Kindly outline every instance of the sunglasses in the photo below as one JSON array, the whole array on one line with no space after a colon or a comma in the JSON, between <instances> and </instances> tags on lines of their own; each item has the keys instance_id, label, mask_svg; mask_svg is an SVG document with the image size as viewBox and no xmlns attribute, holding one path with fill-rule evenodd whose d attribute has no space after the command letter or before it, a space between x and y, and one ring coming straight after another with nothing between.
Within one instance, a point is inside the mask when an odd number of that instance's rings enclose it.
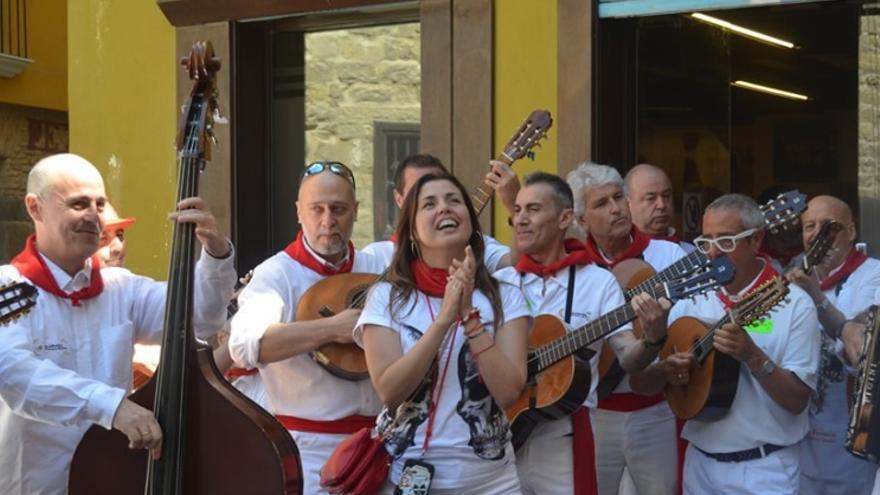
<instances>
[{"instance_id":1,"label":"sunglasses","mask_svg":"<svg viewBox=\"0 0 880 495\"><path fill-rule=\"evenodd\" d=\"M318 161L307 165L304 170L301 178L322 173L324 170L328 170L333 173L345 179L350 182L353 188L356 188L355 183L355 179L351 170L345 165L343 163L331 161L326 162Z\"/></svg>"},{"instance_id":2,"label":"sunglasses","mask_svg":"<svg viewBox=\"0 0 880 495\"><path fill-rule=\"evenodd\" d=\"M713 244L720 252L729 253L735 250L737 241L741 239L746 238L754 234L758 229L752 228L735 235L723 236L717 237L713 239L701 236L694 239L694 245L702 254L708 254Z\"/></svg>"}]
</instances>

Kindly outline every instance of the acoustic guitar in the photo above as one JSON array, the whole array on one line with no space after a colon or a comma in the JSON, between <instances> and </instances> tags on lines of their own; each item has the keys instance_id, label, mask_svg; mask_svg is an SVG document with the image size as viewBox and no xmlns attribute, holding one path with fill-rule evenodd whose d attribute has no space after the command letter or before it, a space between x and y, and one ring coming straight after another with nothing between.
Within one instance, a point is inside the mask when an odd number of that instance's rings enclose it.
<instances>
[{"instance_id":1,"label":"acoustic guitar","mask_svg":"<svg viewBox=\"0 0 880 495\"><path fill-rule=\"evenodd\" d=\"M574 354L636 318L635 311L628 302L612 311L576 329L568 331L564 322L551 315L539 315L529 338L529 352L527 361L528 385L515 403L506 411L513 435L513 445L517 448L523 444L533 429L542 422L567 416L582 406L590 391L591 373L589 362L575 358ZM734 275L733 265L725 256L711 261L704 269L682 280L664 282L645 290L654 298L664 297L672 302L706 292L731 281Z\"/></svg>"},{"instance_id":2,"label":"acoustic guitar","mask_svg":"<svg viewBox=\"0 0 880 495\"><path fill-rule=\"evenodd\" d=\"M657 284L684 277L705 266L709 259L700 250L695 250L658 273L642 259L630 259L617 264L612 271L624 290L627 301ZM806 196L797 190L793 190L781 194L760 207L765 221L765 229L772 233L796 227L799 223L800 215L806 208ZM598 395L600 399L607 397L622 381L627 373L620 366L612 349L604 345L600 355ZM641 328L637 319L632 328L637 337L641 337Z\"/></svg>"},{"instance_id":3,"label":"acoustic guitar","mask_svg":"<svg viewBox=\"0 0 880 495\"><path fill-rule=\"evenodd\" d=\"M0 286L0 325L5 325L17 319L26 314L36 305L36 301L39 294L35 287L25 282L13 282Z\"/></svg>"},{"instance_id":4,"label":"acoustic guitar","mask_svg":"<svg viewBox=\"0 0 880 495\"><path fill-rule=\"evenodd\" d=\"M323 279L308 289L297 304L296 321L304 321L329 317L349 308L362 308L369 288L375 283L385 279L388 270L380 275L364 273L352 273L336 275ZM355 344L344 344L333 343L326 344L311 352L312 358L325 369L335 376L348 380L360 380L368 378L366 360L362 349ZM551 114L545 110L535 110L525 120L505 146L504 151L497 159L509 165L532 153L531 149L542 140L552 125ZM491 199L494 191L490 184L483 182L470 195L478 216Z\"/></svg>"}]
</instances>

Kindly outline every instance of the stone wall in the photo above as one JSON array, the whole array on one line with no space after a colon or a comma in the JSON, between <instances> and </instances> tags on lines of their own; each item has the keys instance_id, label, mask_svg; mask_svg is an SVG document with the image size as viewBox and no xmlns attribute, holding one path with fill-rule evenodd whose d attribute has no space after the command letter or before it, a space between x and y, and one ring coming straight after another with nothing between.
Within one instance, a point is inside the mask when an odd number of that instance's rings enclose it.
<instances>
[{"instance_id":1,"label":"stone wall","mask_svg":"<svg viewBox=\"0 0 880 495\"><path fill-rule=\"evenodd\" d=\"M880 213L880 16L862 16L860 23L859 53L858 162L858 181L860 229L860 238L869 244L870 253L874 256L880 255L880 224L876 221Z\"/></svg>"},{"instance_id":2,"label":"stone wall","mask_svg":"<svg viewBox=\"0 0 880 495\"><path fill-rule=\"evenodd\" d=\"M27 175L32 165L45 156L55 153L68 151L68 125L67 114L62 112L5 104L0 104L0 263L4 263L22 249L24 239L32 232L32 226L24 206L23 199L26 189Z\"/></svg>"},{"instance_id":3,"label":"stone wall","mask_svg":"<svg viewBox=\"0 0 880 495\"><path fill-rule=\"evenodd\" d=\"M306 163L317 160L339 160L352 167L355 174L360 208L352 239L358 247L373 241L373 156L374 122L420 123L420 25L415 23L312 33L306 35Z\"/></svg>"}]
</instances>

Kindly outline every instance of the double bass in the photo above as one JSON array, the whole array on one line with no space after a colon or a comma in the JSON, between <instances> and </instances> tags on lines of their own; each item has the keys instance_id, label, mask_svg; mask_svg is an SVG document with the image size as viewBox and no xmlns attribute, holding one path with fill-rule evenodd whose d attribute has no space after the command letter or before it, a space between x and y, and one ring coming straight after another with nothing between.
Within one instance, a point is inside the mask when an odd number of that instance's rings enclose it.
<instances>
[{"instance_id":1,"label":"double bass","mask_svg":"<svg viewBox=\"0 0 880 495\"><path fill-rule=\"evenodd\" d=\"M86 433L76 450L71 467L68 490L71 495L122 494L169 495L232 494L254 493L296 495L304 491L298 450L288 432L272 416L234 389L216 368L211 349L195 340L192 324L195 232L193 224L175 224L169 273L161 360L157 372L148 383L129 397L134 402L153 411L163 432L161 458L153 461L146 450L129 450L126 435L94 426ZM220 65L209 42L196 42L189 57L182 62L195 84L183 112L178 140L178 200L197 195L199 174L208 158L209 149L207 145L217 105L214 76Z\"/></svg>"}]
</instances>

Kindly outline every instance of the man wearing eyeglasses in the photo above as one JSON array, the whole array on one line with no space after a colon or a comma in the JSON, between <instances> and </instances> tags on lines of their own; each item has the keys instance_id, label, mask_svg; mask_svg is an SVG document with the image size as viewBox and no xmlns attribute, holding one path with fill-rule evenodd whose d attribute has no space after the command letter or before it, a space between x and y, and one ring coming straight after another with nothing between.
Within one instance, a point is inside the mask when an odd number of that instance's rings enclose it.
<instances>
[{"instance_id":1,"label":"man wearing eyeglasses","mask_svg":"<svg viewBox=\"0 0 880 495\"><path fill-rule=\"evenodd\" d=\"M395 203L399 209L402 205L411 187L423 176L429 174L445 174L449 172L438 157L427 154L414 154L403 159L395 171L393 182L393 195ZM491 171L487 175L486 181L494 188L505 205L512 204L520 185L516 176L509 167L501 162L491 161ZM483 261L491 273L511 264L511 250L490 236L484 235L485 252ZM389 266L393 257L396 240L396 236L393 232L390 240L374 242L364 247L363 252L367 253L381 261L385 266Z\"/></svg>"},{"instance_id":2,"label":"man wearing eyeglasses","mask_svg":"<svg viewBox=\"0 0 880 495\"><path fill-rule=\"evenodd\" d=\"M833 196L817 196L811 200L801 218L804 249L808 249L816 239L822 226L829 222L835 222L842 227L835 235L833 246L826 259L809 274L796 267L787 277L806 291L816 305L819 319L823 329L821 359L817 390L810 403L810 433L801 445L802 463L801 491L805 494L850 494L869 493L877 465L848 454L844 447L849 420L847 385L847 374L840 355L842 344L839 333L844 321L852 319L873 304L873 296L880 287L880 261L866 256L855 248L857 233L851 210L847 204Z\"/></svg>"},{"instance_id":3,"label":"man wearing eyeglasses","mask_svg":"<svg viewBox=\"0 0 880 495\"><path fill-rule=\"evenodd\" d=\"M246 369L258 368L265 385L270 410L290 432L297 444L304 472L304 494L327 493L319 484L321 468L333 450L347 435L367 426L372 427L381 404L369 380L349 381L335 377L321 367L310 357L309 352L329 343L352 343L352 332L361 310L349 309L330 317L311 321L296 321L296 310L300 299L311 286L328 276L351 272L381 273L384 268L376 259L355 250L350 240L358 206L355 194L355 180L349 168L340 162L316 162L307 166L301 179L296 206L301 230L293 243L256 267L250 282L239 295L239 310L232 319L229 349L237 367Z\"/></svg>"},{"instance_id":4,"label":"man wearing eyeglasses","mask_svg":"<svg viewBox=\"0 0 880 495\"><path fill-rule=\"evenodd\" d=\"M683 475L684 493L689 494L720 493L759 493L798 494L800 452L797 444L807 435L809 425L806 407L816 384L820 346L815 307L807 294L793 285L787 299L758 324L743 328L727 323L717 330L714 340L715 351L730 355L741 363L738 386L731 408L721 419L714 421L688 420L682 436L689 441ZM763 236L764 217L753 199L737 194L728 194L717 199L707 207L703 219L703 234L695 240L696 247L713 259L726 254L735 266L735 280L712 295L679 302L670 312L669 323L685 316L697 318L707 325L713 325L726 316L728 308L734 306L755 288L778 275L767 258L757 255ZM693 362L693 353L681 350L651 367L664 370L666 382L674 384L687 383ZM658 390L666 383L657 383Z\"/></svg>"}]
</instances>

